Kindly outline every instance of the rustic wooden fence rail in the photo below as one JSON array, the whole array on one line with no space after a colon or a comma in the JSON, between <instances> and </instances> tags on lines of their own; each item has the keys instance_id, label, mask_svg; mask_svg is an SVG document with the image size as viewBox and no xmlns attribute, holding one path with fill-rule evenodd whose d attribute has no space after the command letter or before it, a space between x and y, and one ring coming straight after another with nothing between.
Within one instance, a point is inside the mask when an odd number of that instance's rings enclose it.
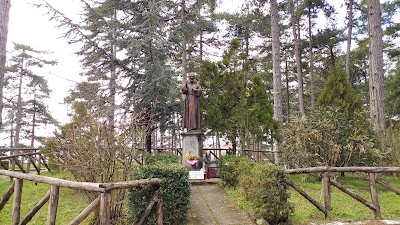
<instances>
[{"instance_id":1,"label":"rustic wooden fence rail","mask_svg":"<svg viewBox=\"0 0 400 225\"><path fill-rule=\"evenodd\" d=\"M0 151L0 169L15 171L17 170L16 167L17 166L19 170L24 173L30 173L30 166L32 165L38 174L40 174L42 167L42 165L45 166L45 169L50 170L50 169L44 156L40 153L39 149L35 148L2 148ZM26 165L24 168L24 163ZM9 155L4 154L8 153Z\"/></svg>"},{"instance_id":2,"label":"rustic wooden fence rail","mask_svg":"<svg viewBox=\"0 0 400 225\"><path fill-rule=\"evenodd\" d=\"M101 183L79 182L71 181L55 178L31 174L27 174L13 171L4 170L0 169L0 175L12 177L13 181L10 187L3 196L0 202L0 212L14 192L14 196L12 212L12 225L22 225L27 224L42 207L45 203L49 201L47 220L47 225L52 225L56 224L56 218L58 205L59 193L60 188L65 188L84 191L98 192L99 196L91 203L76 217L68 225L76 225L83 221L88 215L98 208L99 209L100 225L110 225L110 205L112 191L118 189L128 189L138 187L144 185L152 185L159 186L162 180L163 179L157 178L110 183ZM51 185L50 189L25 217L21 220L20 214L22 190L24 180L27 180ZM134 224L139 225L146 221L147 217L155 204L157 202L157 225L161 225L163 222L162 205L162 197L156 192L152 200L147 208L140 218L138 218Z\"/></svg>"},{"instance_id":3,"label":"rustic wooden fence rail","mask_svg":"<svg viewBox=\"0 0 400 225\"><path fill-rule=\"evenodd\" d=\"M400 167L314 167L310 168L289 169L285 171L288 174L297 174L318 173L322 173L322 181L324 200L324 205L319 203L293 182L289 181L289 185L318 209L325 214L326 219L331 219L331 185L337 188L351 197L360 202L370 209L373 210L375 219L381 219L381 214L377 188L377 183L399 195L400 195L400 189L392 186L389 183L377 177L379 173L400 173ZM353 192L338 182L331 178L331 173L335 172L350 172L367 173L368 177L371 199L371 203L356 193Z\"/></svg>"}]
</instances>

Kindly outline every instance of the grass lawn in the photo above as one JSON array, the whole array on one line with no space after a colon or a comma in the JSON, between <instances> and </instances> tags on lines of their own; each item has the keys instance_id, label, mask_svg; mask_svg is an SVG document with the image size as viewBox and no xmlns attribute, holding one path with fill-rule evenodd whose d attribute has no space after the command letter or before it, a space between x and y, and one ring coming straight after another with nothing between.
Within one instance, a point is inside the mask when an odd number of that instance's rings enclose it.
<instances>
[{"instance_id":1,"label":"grass lawn","mask_svg":"<svg viewBox=\"0 0 400 225\"><path fill-rule=\"evenodd\" d=\"M87 207L87 201L84 194L79 191L65 188L60 188L60 191L57 214L57 220L56 224L67 224L75 218L81 211ZM32 182L24 179L21 209L21 222L33 207L45 194L50 189L50 185ZM0 224L11 224L13 195L11 197L0 213ZM41 225L46 224L48 206L47 202L28 224L37 225ZM0 177L0 197L2 197L11 184L9 177ZM73 180L73 177L65 173L46 172L42 172L41 175L59 178L69 180ZM89 224L89 218L81 224Z\"/></svg>"},{"instance_id":2,"label":"grass lawn","mask_svg":"<svg viewBox=\"0 0 400 225\"><path fill-rule=\"evenodd\" d=\"M373 211L333 186L331 186L331 219L335 221L351 221L370 220L374 218L374 214ZM313 222L327 222L324 218L324 214L294 190L290 188L291 198L288 200L295 206L295 211L292 220L292 224L307 224ZM400 220L400 196L378 184L377 183L379 200L382 219ZM371 202L368 179L366 174L362 174L346 173L345 177L338 177L337 181L349 189ZM322 182L318 181L314 178L308 178L304 175L289 175L290 180L299 186L315 199L323 205ZM400 177L396 176L379 176L391 185L400 189Z\"/></svg>"}]
</instances>

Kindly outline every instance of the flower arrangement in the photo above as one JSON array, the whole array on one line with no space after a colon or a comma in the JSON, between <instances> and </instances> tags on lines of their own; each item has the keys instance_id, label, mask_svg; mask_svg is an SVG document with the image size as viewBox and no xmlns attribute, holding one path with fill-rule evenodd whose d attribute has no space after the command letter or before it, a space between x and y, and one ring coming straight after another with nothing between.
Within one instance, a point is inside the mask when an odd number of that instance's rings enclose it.
<instances>
[{"instance_id":1,"label":"flower arrangement","mask_svg":"<svg viewBox=\"0 0 400 225\"><path fill-rule=\"evenodd\" d=\"M189 155L192 153L190 152L185 154L185 158L186 158L188 163L192 165L196 164L198 160L200 157L196 155Z\"/></svg>"}]
</instances>

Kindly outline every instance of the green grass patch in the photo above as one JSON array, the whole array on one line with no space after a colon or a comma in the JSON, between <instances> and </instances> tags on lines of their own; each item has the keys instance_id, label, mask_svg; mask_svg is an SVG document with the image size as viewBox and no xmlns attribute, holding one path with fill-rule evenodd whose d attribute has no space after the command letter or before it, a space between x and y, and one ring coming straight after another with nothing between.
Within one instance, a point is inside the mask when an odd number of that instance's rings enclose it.
<instances>
[{"instance_id":1,"label":"green grass patch","mask_svg":"<svg viewBox=\"0 0 400 225\"><path fill-rule=\"evenodd\" d=\"M333 186L331 186L331 219L335 221L351 221L370 220L374 218L374 214L373 211ZM307 224L313 222L327 222L324 218L324 214L320 211L303 197L291 188L290 192L291 196L289 200L295 207L294 215L292 217L292 224ZM400 197L393 192L377 184L379 200L381 211L381 215L383 219L398 219L398 215L400 215ZM365 174L352 174L348 173L343 177L338 177L336 180L347 188L371 202L368 179ZM317 201L323 204L322 182L312 178L307 179L307 175L290 175L289 178L304 190ZM379 176L393 186L399 188L400 188L400 178L396 176Z\"/></svg>"},{"instance_id":2,"label":"green grass patch","mask_svg":"<svg viewBox=\"0 0 400 225\"><path fill-rule=\"evenodd\" d=\"M57 216L57 224L67 224L75 218L88 205L86 196L81 191L64 188L60 188ZM51 186L46 184L31 182L33 181L24 180L23 184L21 206L21 213L20 217L22 221L28 213L33 207L45 194L49 190ZM11 224L13 195L11 197L0 213L0 224ZM46 224L48 207L48 203L46 203L28 224L35 225L41 225ZM56 172L42 172L41 175L68 180L74 180L71 174ZM12 184L8 177L0 177L0 197L2 197ZM89 224L91 218L87 218L82 224Z\"/></svg>"}]
</instances>

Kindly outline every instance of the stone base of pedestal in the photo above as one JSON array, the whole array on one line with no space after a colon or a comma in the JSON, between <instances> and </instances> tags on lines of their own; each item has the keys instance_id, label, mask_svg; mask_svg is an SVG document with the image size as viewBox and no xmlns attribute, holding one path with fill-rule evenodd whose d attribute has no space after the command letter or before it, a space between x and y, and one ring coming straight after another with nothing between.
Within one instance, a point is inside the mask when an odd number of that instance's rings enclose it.
<instances>
[{"instance_id":1,"label":"stone base of pedestal","mask_svg":"<svg viewBox=\"0 0 400 225\"><path fill-rule=\"evenodd\" d=\"M182 146L182 164L188 166L190 170L200 170L202 167L203 161L202 163L203 147L203 139L204 133L200 130L192 130L194 131L183 132L181 133L183 141ZM185 157L186 153L192 156L199 156L200 158L198 159L196 164L192 165L189 163Z\"/></svg>"}]
</instances>

